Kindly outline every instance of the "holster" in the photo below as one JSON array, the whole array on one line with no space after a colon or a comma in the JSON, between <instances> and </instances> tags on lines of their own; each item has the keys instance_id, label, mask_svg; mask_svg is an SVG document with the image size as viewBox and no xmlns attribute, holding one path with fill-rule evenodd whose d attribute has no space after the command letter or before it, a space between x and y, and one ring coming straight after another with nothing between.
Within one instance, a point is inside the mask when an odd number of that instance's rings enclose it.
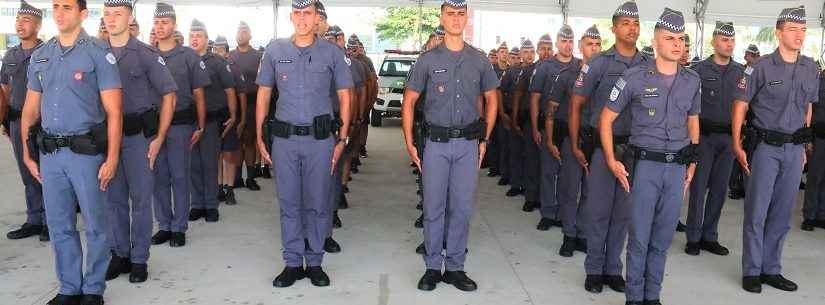
<instances>
[{"instance_id":1,"label":"holster","mask_svg":"<svg viewBox=\"0 0 825 305\"><path fill-rule=\"evenodd\" d=\"M28 139L26 141L25 145L27 145L29 150L30 156L35 162L39 161L40 150L37 144L38 138L43 131L40 122L38 121L30 127L28 135Z\"/></svg>"},{"instance_id":2,"label":"holster","mask_svg":"<svg viewBox=\"0 0 825 305\"><path fill-rule=\"evenodd\" d=\"M143 132L145 137L149 138L153 137L157 134L159 126L159 115L156 109L152 109L139 114L124 115L123 122L123 134L126 136L132 136L137 134Z\"/></svg>"},{"instance_id":3,"label":"holster","mask_svg":"<svg viewBox=\"0 0 825 305\"><path fill-rule=\"evenodd\" d=\"M588 163L592 162L592 156L597 146L594 136L595 130L596 129L588 127L584 127L580 129L580 136L582 140L581 148L585 155L586 159Z\"/></svg>"}]
</instances>

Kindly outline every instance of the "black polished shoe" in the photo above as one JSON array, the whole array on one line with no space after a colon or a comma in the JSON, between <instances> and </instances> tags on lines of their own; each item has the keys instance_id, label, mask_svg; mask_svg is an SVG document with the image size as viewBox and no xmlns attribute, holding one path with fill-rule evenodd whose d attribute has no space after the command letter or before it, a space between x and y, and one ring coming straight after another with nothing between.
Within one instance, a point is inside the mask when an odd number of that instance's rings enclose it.
<instances>
[{"instance_id":1,"label":"black polished shoe","mask_svg":"<svg viewBox=\"0 0 825 305\"><path fill-rule=\"evenodd\" d=\"M679 221L677 225L676 231L679 232L685 232L687 227L686 226L685 224L680 221Z\"/></svg>"},{"instance_id":2,"label":"black polished shoe","mask_svg":"<svg viewBox=\"0 0 825 305\"><path fill-rule=\"evenodd\" d=\"M540 221L537 226L537 230L542 231L548 231L552 226L552 220L548 218L544 218L544 217L540 219Z\"/></svg>"},{"instance_id":3,"label":"black polished shoe","mask_svg":"<svg viewBox=\"0 0 825 305\"><path fill-rule=\"evenodd\" d=\"M7 238L11 240L15 240L27 238L33 236L37 236L41 233L43 229L43 225L36 225L24 223L21 228L7 233Z\"/></svg>"},{"instance_id":4,"label":"black polished shoe","mask_svg":"<svg viewBox=\"0 0 825 305\"><path fill-rule=\"evenodd\" d=\"M728 196L730 199L735 200L743 199L745 197L745 193L744 190L740 189L731 189Z\"/></svg>"},{"instance_id":5,"label":"black polished shoe","mask_svg":"<svg viewBox=\"0 0 825 305\"><path fill-rule=\"evenodd\" d=\"M368 158L368 153L364 145L359 152L359 157L362 158Z\"/></svg>"},{"instance_id":6,"label":"black polished shoe","mask_svg":"<svg viewBox=\"0 0 825 305\"><path fill-rule=\"evenodd\" d=\"M575 246L576 238L567 236L563 236L563 243L560 248L559 251L559 255L563 257L572 257L574 253L576 245Z\"/></svg>"},{"instance_id":7,"label":"black polished shoe","mask_svg":"<svg viewBox=\"0 0 825 305\"><path fill-rule=\"evenodd\" d=\"M541 205L540 204L539 202L531 201L525 201L525 202L522 208L522 211L527 212L532 212L537 208Z\"/></svg>"},{"instance_id":8,"label":"black polished shoe","mask_svg":"<svg viewBox=\"0 0 825 305\"><path fill-rule=\"evenodd\" d=\"M625 305L644 305L644 303L643 302L635 301L626 301Z\"/></svg>"},{"instance_id":9,"label":"black polished shoe","mask_svg":"<svg viewBox=\"0 0 825 305\"><path fill-rule=\"evenodd\" d=\"M761 293L762 291L762 285L761 287L762 282L760 276L745 276L742 280L742 286L744 290L753 293Z\"/></svg>"},{"instance_id":10,"label":"black polished shoe","mask_svg":"<svg viewBox=\"0 0 825 305\"><path fill-rule=\"evenodd\" d=\"M350 188L349 190L348 186L344 185L342 191L345 194L350 192Z\"/></svg>"},{"instance_id":11,"label":"black polished shoe","mask_svg":"<svg viewBox=\"0 0 825 305\"><path fill-rule=\"evenodd\" d=\"M223 202L226 201L226 186L224 185L219 185L219 187L217 195L217 199L219 202Z\"/></svg>"},{"instance_id":12,"label":"black polished shoe","mask_svg":"<svg viewBox=\"0 0 825 305\"><path fill-rule=\"evenodd\" d=\"M251 191L259 191L261 188L253 178L248 178L246 181L246 187Z\"/></svg>"},{"instance_id":13,"label":"black polished shoe","mask_svg":"<svg viewBox=\"0 0 825 305\"><path fill-rule=\"evenodd\" d=\"M204 217L206 222L218 222L220 217L219 211L215 208L216 209L206 209L205 212L205 217Z\"/></svg>"},{"instance_id":14,"label":"black polished shoe","mask_svg":"<svg viewBox=\"0 0 825 305\"><path fill-rule=\"evenodd\" d=\"M500 175L499 171L496 169L492 169L492 168L488 171L487 176L488 177L496 177Z\"/></svg>"},{"instance_id":15,"label":"black polished shoe","mask_svg":"<svg viewBox=\"0 0 825 305\"><path fill-rule=\"evenodd\" d=\"M588 275L586 276L585 285L585 290L592 293L600 293L602 292L604 283L602 275Z\"/></svg>"},{"instance_id":16,"label":"black polished shoe","mask_svg":"<svg viewBox=\"0 0 825 305\"><path fill-rule=\"evenodd\" d=\"M116 255L112 255L106 272L105 279L107 281L112 280L118 277L122 274L131 273L131 263L128 258L120 257Z\"/></svg>"},{"instance_id":17,"label":"black polished shoe","mask_svg":"<svg viewBox=\"0 0 825 305\"><path fill-rule=\"evenodd\" d=\"M281 273L273 280L273 287L283 288L292 286L295 282L304 278L305 278L305 272L302 267L285 267Z\"/></svg>"},{"instance_id":18,"label":"black polished shoe","mask_svg":"<svg viewBox=\"0 0 825 305\"><path fill-rule=\"evenodd\" d=\"M170 247L181 247L185 246L186 242L186 238L185 233L181 232L172 232L171 235L170 242L169 240Z\"/></svg>"},{"instance_id":19,"label":"black polished shoe","mask_svg":"<svg viewBox=\"0 0 825 305\"><path fill-rule=\"evenodd\" d=\"M501 186L509 185L509 179L503 177L499 179L497 183L500 187Z\"/></svg>"},{"instance_id":20,"label":"black polished shoe","mask_svg":"<svg viewBox=\"0 0 825 305\"><path fill-rule=\"evenodd\" d=\"M524 194L524 188L520 187L513 187L507 191L505 195L508 197L513 197Z\"/></svg>"},{"instance_id":21,"label":"black polished shoe","mask_svg":"<svg viewBox=\"0 0 825 305\"><path fill-rule=\"evenodd\" d=\"M555 219L551 219L550 221L551 225L557 227L562 228L563 226L563 224L561 220Z\"/></svg>"},{"instance_id":22,"label":"black polished shoe","mask_svg":"<svg viewBox=\"0 0 825 305\"><path fill-rule=\"evenodd\" d=\"M148 268L147 264L131 264L131 270L129 278L129 283L141 283L145 282L148 278Z\"/></svg>"},{"instance_id":23,"label":"black polished shoe","mask_svg":"<svg viewBox=\"0 0 825 305\"><path fill-rule=\"evenodd\" d=\"M661 300L646 300L641 304L644 305L661 305L663 304L659 301Z\"/></svg>"},{"instance_id":24,"label":"black polished shoe","mask_svg":"<svg viewBox=\"0 0 825 305\"><path fill-rule=\"evenodd\" d=\"M420 171L417 167L413 169L411 173L414 175L419 175L420 173Z\"/></svg>"},{"instance_id":25,"label":"black polished shoe","mask_svg":"<svg viewBox=\"0 0 825 305\"><path fill-rule=\"evenodd\" d=\"M188 218L189 221L196 221L202 218L206 215L206 209L199 209L193 208L190 210L190 214Z\"/></svg>"},{"instance_id":26,"label":"black polished shoe","mask_svg":"<svg viewBox=\"0 0 825 305\"><path fill-rule=\"evenodd\" d=\"M306 275L310 280L313 285L317 287L325 287L330 285L330 280L327 274L323 270L319 265L314 267L308 267L306 271Z\"/></svg>"},{"instance_id":27,"label":"black polished shoe","mask_svg":"<svg viewBox=\"0 0 825 305\"><path fill-rule=\"evenodd\" d=\"M815 220L815 226L822 229L825 229L825 219Z\"/></svg>"},{"instance_id":28,"label":"black polished shoe","mask_svg":"<svg viewBox=\"0 0 825 305\"><path fill-rule=\"evenodd\" d=\"M354 163L350 170L350 173L353 174L358 174L359 172L359 168Z\"/></svg>"},{"instance_id":29,"label":"black polished shoe","mask_svg":"<svg viewBox=\"0 0 825 305\"><path fill-rule=\"evenodd\" d=\"M613 291L621 293L624 293L625 291L626 282L625 281L621 275L605 275L607 276L603 276L603 283L613 290Z\"/></svg>"},{"instance_id":30,"label":"black polished shoe","mask_svg":"<svg viewBox=\"0 0 825 305\"><path fill-rule=\"evenodd\" d=\"M700 242L700 246L702 250L709 252L713 254L721 256L725 256L729 255L729 249L723 246L717 242L715 241L713 242L705 241L704 240Z\"/></svg>"},{"instance_id":31,"label":"black polished shoe","mask_svg":"<svg viewBox=\"0 0 825 305\"><path fill-rule=\"evenodd\" d=\"M172 233L168 231L161 230L154 234L151 239L151 243L154 245L159 245L167 242L171 239Z\"/></svg>"},{"instance_id":32,"label":"black polished shoe","mask_svg":"<svg viewBox=\"0 0 825 305\"><path fill-rule=\"evenodd\" d=\"M48 226L44 225L42 230L39 236L39 241L43 242L47 242L50 241L50 238Z\"/></svg>"},{"instance_id":33,"label":"black polished shoe","mask_svg":"<svg viewBox=\"0 0 825 305\"><path fill-rule=\"evenodd\" d=\"M584 238L576 238L576 247L575 251L577 251L587 254L587 240Z\"/></svg>"},{"instance_id":34,"label":"black polished shoe","mask_svg":"<svg viewBox=\"0 0 825 305\"><path fill-rule=\"evenodd\" d=\"M324 251L328 253L340 253L342 250L339 244L330 236L325 239L324 244Z\"/></svg>"},{"instance_id":35,"label":"black polished shoe","mask_svg":"<svg viewBox=\"0 0 825 305\"><path fill-rule=\"evenodd\" d=\"M417 218L414 224L414 227L417 228L423 228L423 214Z\"/></svg>"},{"instance_id":36,"label":"black polished shoe","mask_svg":"<svg viewBox=\"0 0 825 305\"><path fill-rule=\"evenodd\" d=\"M270 179L272 178L271 173L270 166L266 165L263 165L261 168L260 177L266 179Z\"/></svg>"},{"instance_id":37,"label":"black polished shoe","mask_svg":"<svg viewBox=\"0 0 825 305\"><path fill-rule=\"evenodd\" d=\"M339 216L337 211L335 211L333 217L332 224L333 228L341 228L342 226L342 221L340 217Z\"/></svg>"},{"instance_id":38,"label":"black polished shoe","mask_svg":"<svg viewBox=\"0 0 825 305\"><path fill-rule=\"evenodd\" d=\"M345 194L342 191L341 194L339 196L339 202L338 209L348 209L349 207L348 201Z\"/></svg>"},{"instance_id":39,"label":"black polished shoe","mask_svg":"<svg viewBox=\"0 0 825 305\"><path fill-rule=\"evenodd\" d=\"M468 277L464 271L446 271L443 275L443 283L450 284L462 291L468 292L477 290L477 284L473 280Z\"/></svg>"},{"instance_id":40,"label":"black polished shoe","mask_svg":"<svg viewBox=\"0 0 825 305\"><path fill-rule=\"evenodd\" d=\"M696 256L700 255L701 250L700 243L698 242L687 242L685 249L685 253L692 256Z\"/></svg>"},{"instance_id":41,"label":"black polished shoe","mask_svg":"<svg viewBox=\"0 0 825 305\"><path fill-rule=\"evenodd\" d=\"M424 291L431 291L433 290L438 286L436 285L444 279L440 270L427 269L425 273L421 278L418 283L418 289Z\"/></svg>"},{"instance_id":42,"label":"black polished shoe","mask_svg":"<svg viewBox=\"0 0 825 305\"><path fill-rule=\"evenodd\" d=\"M808 220L804 220L801 225L801 230L806 231L814 231L814 230L816 226L816 222L815 220L807 219Z\"/></svg>"},{"instance_id":43,"label":"black polished shoe","mask_svg":"<svg viewBox=\"0 0 825 305\"><path fill-rule=\"evenodd\" d=\"M67 295L57 294L54 298L47 303L47 305L79 305L82 298L82 296L80 295Z\"/></svg>"},{"instance_id":44,"label":"black polished shoe","mask_svg":"<svg viewBox=\"0 0 825 305\"><path fill-rule=\"evenodd\" d=\"M426 249L423 242L416 247L415 253L422 255L426 254Z\"/></svg>"},{"instance_id":45,"label":"black polished shoe","mask_svg":"<svg viewBox=\"0 0 825 305\"><path fill-rule=\"evenodd\" d=\"M227 186L225 191L226 193L226 197L225 204L228 205L237 205L237 200L235 196L234 189L234 188Z\"/></svg>"},{"instance_id":46,"label":"black polished shoe","mask_svg":"<svg viewBox=\"0 0 825 305\"><path fill-rule=\"evenodd\" d=\"M102 295L96 295L87 294L83 295L79 304L82 305L104 305L104 301Z\"/></svg>"},{"instance_id":47,"label":"black polished shoe","mask_svg":"<svg viewBox=\"0 0 825 305\"><path fill-rule=\"evenodd\" d=\"M785 291L792 292L797 290L798 288L797 284L792 281L785 278L780 274L772 275L762 274L760 277L761 283L766 284L774 288Z\"/></svg>"}]
</instances>

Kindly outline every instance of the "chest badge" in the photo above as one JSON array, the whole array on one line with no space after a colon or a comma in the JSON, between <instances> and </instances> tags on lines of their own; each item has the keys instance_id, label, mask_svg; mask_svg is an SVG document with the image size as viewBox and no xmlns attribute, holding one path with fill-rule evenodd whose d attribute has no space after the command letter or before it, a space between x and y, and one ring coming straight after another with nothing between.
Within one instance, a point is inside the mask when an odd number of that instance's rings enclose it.
<instances>
[{"instance_id":1,"label":"chest badge","mask_svg":"<svg viewBox=\"0 0 825 305\"><path fill-rule=\"evenodd\" d=\"M440 93L444 93L445 91L446 90L444 85L443 84L439 84L437 87L438 92Z\"/></svg>"},{"instance_id":2,"label":"chest badge","mask_svg":"<svg viewBox=\"0 0 825 305\"><path fill-rule=\"evenodd\" d=\"M81 72L75 72L74 77L75 80L77 81L81 81L83 78L83 73Z\"/></svg>"},{"instance_id":3,"label":"chest badge","mask_svg":"<svg viewBox=\"0 0 825 305\"><path fill-rule=\"evenodd\" d=\"M657 111L653 108L649 108L648 111L648 115L652 117L655 116L656 112Z\"/></svg>"},{"instance_id":4,"label":"chest badge","mask_svg":"<svg viewBox=\"0 0 825 305\"><path fill-rule=\"evenodd\" d=\"M746 88L746 78L744 77L742 77L738 83L737 87L740 89L745 90Z\"/></svg>"},{"instance_id":5,"label":"chest badge","mask_svg":"<svg viewBox=\"0 0 825 305\"><path fill-rule=\"evenodd\" d=\"M288 80L288 76L287 73L281 73L280 77L282 81L286 81Z\"/></svg>"},{"instance_id":6,"label":"chest badge","mask_svg":"<svg viewBox=\"0 0 825 305\"><path fill-rule=\"evenodd\" d=\"M710 90L709 94L712 98L713 97L715 96L715 92L714 90Z\"/></svg>"}]
</instances>

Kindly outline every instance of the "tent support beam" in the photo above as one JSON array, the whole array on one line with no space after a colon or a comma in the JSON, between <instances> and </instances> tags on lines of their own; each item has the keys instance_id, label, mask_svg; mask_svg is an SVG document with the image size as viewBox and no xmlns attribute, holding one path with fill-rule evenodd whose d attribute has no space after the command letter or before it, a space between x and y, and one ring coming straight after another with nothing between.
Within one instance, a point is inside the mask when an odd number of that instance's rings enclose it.
<instances>
[{"instance_id":1,"label":"tent support beam","mask_svg":"<svg viewBox=\"0 0 825 305\"><path fill-rule=\"evenodd\" d=\"M708 2L711 0L695 0L695 6L693 10L694 17L696 22L696 28L695 37L692 39L695 47L694 55L703 58L704 31L705 15L707 8Z\"/></svg>"},{"instance_id":2,"label":"tent support beam","mask_svg":"<svg viewBox=\"0 0 825 305\"><path fill-rule=\"evenodd\" d=\"M569 12L569 4L570 0L558 0L560 6L561 12L563 19L563 24L568 24Z\"/></svg>"},{"instance_id":3,"label":"tent support beam","mask_svg":"<svg viewBox=\"0 0 825 305\"><path fill-rule=\"evenodd\" d=\"M278 12L280 1L281 0L272 0L272 6L274 19L273 17L273 37L277 39L278 37L278 16L279 16Z\"/></svg>"}]
</instances>

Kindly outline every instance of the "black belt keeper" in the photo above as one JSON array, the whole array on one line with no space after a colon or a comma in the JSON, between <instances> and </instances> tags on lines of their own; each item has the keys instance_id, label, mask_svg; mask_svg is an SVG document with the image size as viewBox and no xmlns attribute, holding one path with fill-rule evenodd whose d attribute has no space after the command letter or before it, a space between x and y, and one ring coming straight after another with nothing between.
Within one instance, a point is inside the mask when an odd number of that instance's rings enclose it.
<instances>
[{"instance_id":1,"label":"black belt keeper","mask_svg":"<svg viewBox=\"0 0 825 305\"><path fill-rule=\"evenodd\" d=\"M196 110L194 106L190 106L189 108L175 112L172 120L171 125L192 125L196 123L197 119L197 114Z\"/></svg>"},{"instance_id":2,"label":"black belt keeper","mask_svg":"<svg viewBox=\"0 0 825 305\"><path fill-rule=\"evenodd\" d=\"M633 152L634 156L636 160L645 160L662 163L666 163L668 164L673 163L685 165L690 164L696 158L688 151L687 147L677 152L657 152L648 150L635 146L630 145L630 148Z\"/></svg>"},{"instance_id":3,"label":"black belt keeper","mask_svg":"<svg viewBox=\"0 0 825 305\"><path fill-rule=\"evenodd\" d=\"M6 118L9 122L14 122L20 120L22 115L22 111L21 110L17 110L13 108L9 107L9 109Z\"/></svg>"},{"instance_id":4,"label":"black belt keeper","mask_svg":"<svg viewBox=\"0 0 825 305\"><path fill-rule=\"evenodd\" d=\"M781 146L788 143L792 143L798 145L811 142L813 139L813 130L809 127L802 127L792 134L789 134L781 132L754 127L758 139L767 144L774 146Z\"/></svg>"},{"instance_id":5,"label":"black belt keeper","mask_svg":"<svg viewBox=\"0 0 825 305\"><path fill-rule=\"evenodd\" d=\"M812 125L813 133L816 138L825 139L825 123L816 123Z\"/></svg>"},{"instance_id":6,"label":"black belt keeper","mask_svg":"<svg viewBox=\"0 0 825 305\"><path fill-rule=\"evenodd\" d=\"M731 124L719 123L714 122L707 120L702 119L700 122L700 133L705 136L713 134L723 134L732 135L732 129Z\"/></svg>"},{"instance_id":7,"label":"black belt keeper","mask_svg":"<svg viewBox=\"0 0 825 305\"><path fill-rule=\"evenodd\" d=\"M463 138L469 140L476 140L481 138L484 131L485 124L480 120L462 128L443 127L429 124L425 122L425 137L430 139L432 142L446 143L453 139Z\"/></svg>"}]
</instances>

